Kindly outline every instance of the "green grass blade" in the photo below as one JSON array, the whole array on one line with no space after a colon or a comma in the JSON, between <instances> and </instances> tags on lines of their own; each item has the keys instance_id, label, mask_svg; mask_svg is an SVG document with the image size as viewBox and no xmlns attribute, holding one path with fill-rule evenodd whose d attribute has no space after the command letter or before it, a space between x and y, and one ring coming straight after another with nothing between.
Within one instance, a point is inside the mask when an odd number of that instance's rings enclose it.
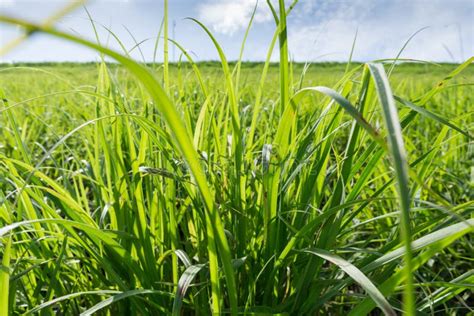
<instances>
[{"instance_id":1,"label":"green grass blade","mask_svg":"<svg viewBox=\"0 0 474 316\"><path fill-rule=\"evenodd\" d=\"M97 304L85 311L80 314L80 316L89 316L112 304L124 299L135 296L142 295L169 295L169 294L161 291L153 290L139 289L135 289L137 290L132 290L115 295Z\"/></svg>"},{"instance_id":2,"label":"green grass blade","mask_svg":"<svg viewBox=\"0 0 474 316\"><path fill-rule=\"evenodd\" d=\"M279 32L280 62L279 67L280 65L280 113L284 113L285 109L288 104L290 97L290 92L289 87L290 85L288 53L288 42L286 16L285 0L279 0L279 19L278 28Z\"/></svg>"},{"instance_id":3,"label":"green grass blade","mask_svg":"<svg viewBox=\"0 0 474 316\"><path fill-rule=\"evenodd\" d=\"M9 310L9 301L10 281L9 283L10 277L10 263L11 243L11 239L9 236L4 243L3 241L4 246L3 248L2 265L0 271L0 315L10 315Z\"/></svg>"},{"instance_id":4,"label":"green grass blade","mask_svg":"<svg viewBox=\"0 0 474 316\"><path fill-rule=\"evenodd\" d=\"M388 133L389 149L395 171L395 176L397 180L397 184L400 213L400 225L401 237L405 247L405 256L404 254L406 281L406 287L404 291L404 310L407 315L415 315L415 309L413 279L411 274L412 268L411 262L412 258L411 242L412 238L410 215L410 196L407 158L398 113L388 79L382 64L368 64L369 68L374 80L379 99L383 110L383 114Z\"/></svg>"},{"instance_id":5,"label":"green grass blade","mask_svg":"<svg viewBox=\"0 0 474 316\"><path fill-rule=\"evenodd\" d=\"M382 294L377 288L364 273L363 273L356 267L352 264L338 256L331 253L325 250L313 248L301 250L304 252L315 255L328 261L336 265L347 274L363 288L384 313L386 315L394 316L396 313L388 302Z\"/></svg>"},{"instance_id":6,"label":"green grass blade","mask_svg":"<svg viewBox=\"0 0 474 316\"><path fill-rule=\"evenodd\" d=\"M96 291L89 291L79 292L73 293L59 297L56 298L48 301L37 306L32 309L27 311L24 315L29 315L34 314L46 308L53 306L58 303L64 301L84 295L103 295L118 294L122 293L120 291L110 290L98 290Z\"/></svg>"},{"instance_id":7,"label":"green grass blade","mask_svg":"<svg viewBox=\"0 0 474 316\"><path fill-rule=\"evenodd\" d=\"M446 119L435 113L413 103L397 96L394 96L395 100L407 107L420 114L426 117L434 120L453 129L469 138L470 139L472 139L472 137L469 133L453 123L447 119Z\"/></svg>"},{"instance_id":8,"label":"green grass blade","mask_svg":"<svg viewBox=\"0 0 474 316\"><path fill-rule=\"evenodd\" d=\"M326 87L319 86L315 87L311 87L305 88L297 92L292 98L294 102L297 102L309 92L318 92L326 95L331 98L335 101L363 128L365 129L374 140L384 148L386 147L385 142L375 128L371 126L358 110L348 100L332 89Z\"/></svg>"},{"instance_id":9,"label":"green grass blade","mask_svg":"<svg viewBox=\"0 0 474 316\"><path fill-rule=\"evenodd\" d=\"M168 38L168 0L164 0L164 17L163 21L164 35L164 47L163 45L164 60L163 64L164 68L163 77L164 85L164 89L165 91L169 96L170 92L169 71L169 61L168 63L169 56L168 51L169 53L168 45L169 47Z\"/></svg>"},{"instance_id":10,"label":"green grass blade","mask_svg":"<svg viewBox=\"0 0 474 316\"><path fill-rule=\"evenodd\" d=\"M419 238L412 242L412 249L415 251L420 250L434 243L442 240L458 233L465 234L474 231L474 219L471 219L464 222L462 222L443 228L424 236ZM399 258L403 257L406 251L405 247L401 247L397 249L386 254L375 260L366 266L362 270L365 272L371 271L381 266L389 263Z\"/></svg>"},{"instance_id":11,"label":"green grass blade","mask_svg":"<svg viewBox=\"0 0 474 316\"><path fill-rule=\"evenodd\" d=\"M424 105L430 100L446 86L448 82L452 80L453 78L466 69L474 62L474 56L472 56L453 70L453 71L440 81L438 83L434 88L429 91L423 96L414 102L420 105Z\"/></svg>"},{"instance_id":12,"label":"green grass blade","mask_svg":"<svg viewBox=\"0 0 474 316\"><path fill-rule=\"evenodd\" d=\"M194 279L201 270L207 266L204 264L200 264L198 265L194 265L188 266L180 278L179 281L173 305L172 315L177 316L181 315L181 309L183 301L184 296L185 296L188 289Z\"/></svg>"}]
</instances>

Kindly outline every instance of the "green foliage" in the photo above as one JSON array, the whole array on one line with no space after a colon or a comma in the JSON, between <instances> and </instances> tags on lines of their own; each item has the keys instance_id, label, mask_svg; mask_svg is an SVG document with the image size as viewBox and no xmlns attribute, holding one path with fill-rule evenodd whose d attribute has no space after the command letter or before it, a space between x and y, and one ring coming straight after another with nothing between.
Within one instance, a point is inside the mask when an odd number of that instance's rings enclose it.
<instances>
[{"instance_id":1,"label":"green foliage","mask_svg":"<svg viewBox=\"0 0 474 316\"><path fill-rule=\"evenodd\" d=\"M117 63L0 65L0 255L0 314L42 313L126 315L171 314L342 314L365 315L379 307L383 313L467 313L472 282L472 233L474 229L472 193L472 115L474 72L471 59L462 64L396 63L388 78L382 63L318 64L307 66L289 62L285 17L291 13L281 0L279 10L272 7L276 25L265 63L227 62L224 51L206 27L196 20L218 52L221 61L196 63L180 44L169 40L169 45L177 45L187 62L156 64L137 63L127 56L50 27L0 16L2 22L45 33L92 48ZM269 61L278 40L281 56L279 65ZM168 28L166 18L163 25L165 40Z\"/></svg>"}]
</instances>

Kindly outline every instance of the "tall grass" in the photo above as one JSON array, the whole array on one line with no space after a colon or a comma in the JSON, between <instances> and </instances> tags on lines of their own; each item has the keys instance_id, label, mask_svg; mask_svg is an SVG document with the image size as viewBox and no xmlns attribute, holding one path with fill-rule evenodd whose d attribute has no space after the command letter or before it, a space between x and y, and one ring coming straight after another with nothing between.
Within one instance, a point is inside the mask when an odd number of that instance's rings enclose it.
<instances>
[{"instance_id":1,"label":"tall grass","mask_svg":"<svg viewBox=\"0 0 474 316\"><path fill-rule=\"evenodd\" d=\"M365 315L378 308L386 315L470 311L467 294L474 280L469 257L474 220L472 216L472 186L465 168L472 156L472 109L468 109L472 82L471 59L460 65L451 65L452 72L436 84L417 86L406 77L393 88L382 62L366 64L351 63L331 87L308 85L308 68L302 68L299 80L294 80L297 67L289 61L286 17L297 2L286 8L283 0L275 7L267 1L277 24L264 64L243 72L244 41L238 63L228 63L224 50L207 27L197 20L191 19L208 37L220 57L220 73L211 75L203 65L196 63L181 45L168 38L167 0L164 4L164 61L162 69L132 60L125 48L123 54L52 27L52 23L38 24L0 15L1 23L20 26L28 33L41 32L91 48L117 61L120 66L98 62L96 84L78 85L70 78L45 70L13 68L0 68L0 77L19 73L27 82L39 70L48 80L30 84L31 97L25 94L20 80L0 81L1 91L0 206L2 268L0 272L0 314L124 314L342 314ZM168 44L176 45L188 62L168 63ZM278 40L280 61L276 71L269 61ZM278 71L279 87L267 78ZM45 84L52 84L54 91L46 91Z\"/></svg>"}]
</instances>

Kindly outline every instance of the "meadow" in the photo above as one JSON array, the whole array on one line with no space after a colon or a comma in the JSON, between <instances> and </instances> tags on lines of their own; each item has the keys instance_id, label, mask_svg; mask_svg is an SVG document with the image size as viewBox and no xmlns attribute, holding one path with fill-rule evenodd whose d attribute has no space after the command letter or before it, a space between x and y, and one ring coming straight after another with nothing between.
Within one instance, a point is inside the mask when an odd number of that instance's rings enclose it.
<instances>
[{"instance_id":1,"label":"meadow","mask_svg":"<svg viewBox=\"0 0 474 316\"><path fill-rule=\"evenodd\" d=\"M370 63L294 63L289 60L286 44L285 8L281 9L270 51L279 49L280 63L228 62L218 43L209 41L220 53L221 61L196 63L185 50L179 63L165 62L142 64L126 55L46 26L1 16L0 22L20 25L30 32L44 32L97 50L101 60L95 63L5 64L0 65L0 315L40 314L45 315L207 315L211 314L278 315L464 315L474 312L472 292L474 282L472 234L474 230L473 171L474 57L461 64L437 64L418 61L387 60ZM117 62L105 62L104 55Z\"/></svg>"}]
</instances>

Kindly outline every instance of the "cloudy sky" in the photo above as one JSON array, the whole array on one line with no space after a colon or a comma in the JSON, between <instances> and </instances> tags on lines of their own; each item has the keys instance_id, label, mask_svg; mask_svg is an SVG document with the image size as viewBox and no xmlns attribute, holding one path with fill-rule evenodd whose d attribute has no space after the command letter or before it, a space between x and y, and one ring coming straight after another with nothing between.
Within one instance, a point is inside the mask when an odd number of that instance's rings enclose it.
<instances>
[{"instance_id":1,"label":"cloudy sky","mask_svg":"<svg viewBox=\"0 0 474 316\"><path fill-rule=\"evenodd\" d=\"M344 61L348 59L352 43L357 31L358 35L353 59L360 61L394 57L409 37L422 28L426 28L414 37L401 57L426 60L458 62L474 55L474 0L301 0L288 18L290 54L294 61ZM174 34L175 39L199 60L216 60L218 56L209 39L195 23L185 18L190 17L197 18L210 28L224 49L229 60L237 59L245 30L257 0L169 0L170 37ZM145 59L149 61L153 59L153 48L163 16L163 0L90 0L86 6L98 26L101 42L115 49L120 49L115 40L109 36L106 28L111 29L130 50L135 44L132 34L137 42L145 41L140 45ZM9 54L0 57L0 61L93 61L98 59L97 53L41 34L36 34ZM264 60L275 28L274 22L265 0L259 0L254 23L247 41L244 59L255 61ZM0 0L0 14L20 17L36 21L42 21L66 4L68 0ZM92 39L94 35L90 22L84 9L80 8L57 23L58 28ZM20 34L19 28L0 24L0 45L4 45ZM136 48L131 55L140 60L141 55ZM171 57L179 58L179 53L171 51ZM274 61L279 57L274 53Z\"/></svg>"}]
</instances>

